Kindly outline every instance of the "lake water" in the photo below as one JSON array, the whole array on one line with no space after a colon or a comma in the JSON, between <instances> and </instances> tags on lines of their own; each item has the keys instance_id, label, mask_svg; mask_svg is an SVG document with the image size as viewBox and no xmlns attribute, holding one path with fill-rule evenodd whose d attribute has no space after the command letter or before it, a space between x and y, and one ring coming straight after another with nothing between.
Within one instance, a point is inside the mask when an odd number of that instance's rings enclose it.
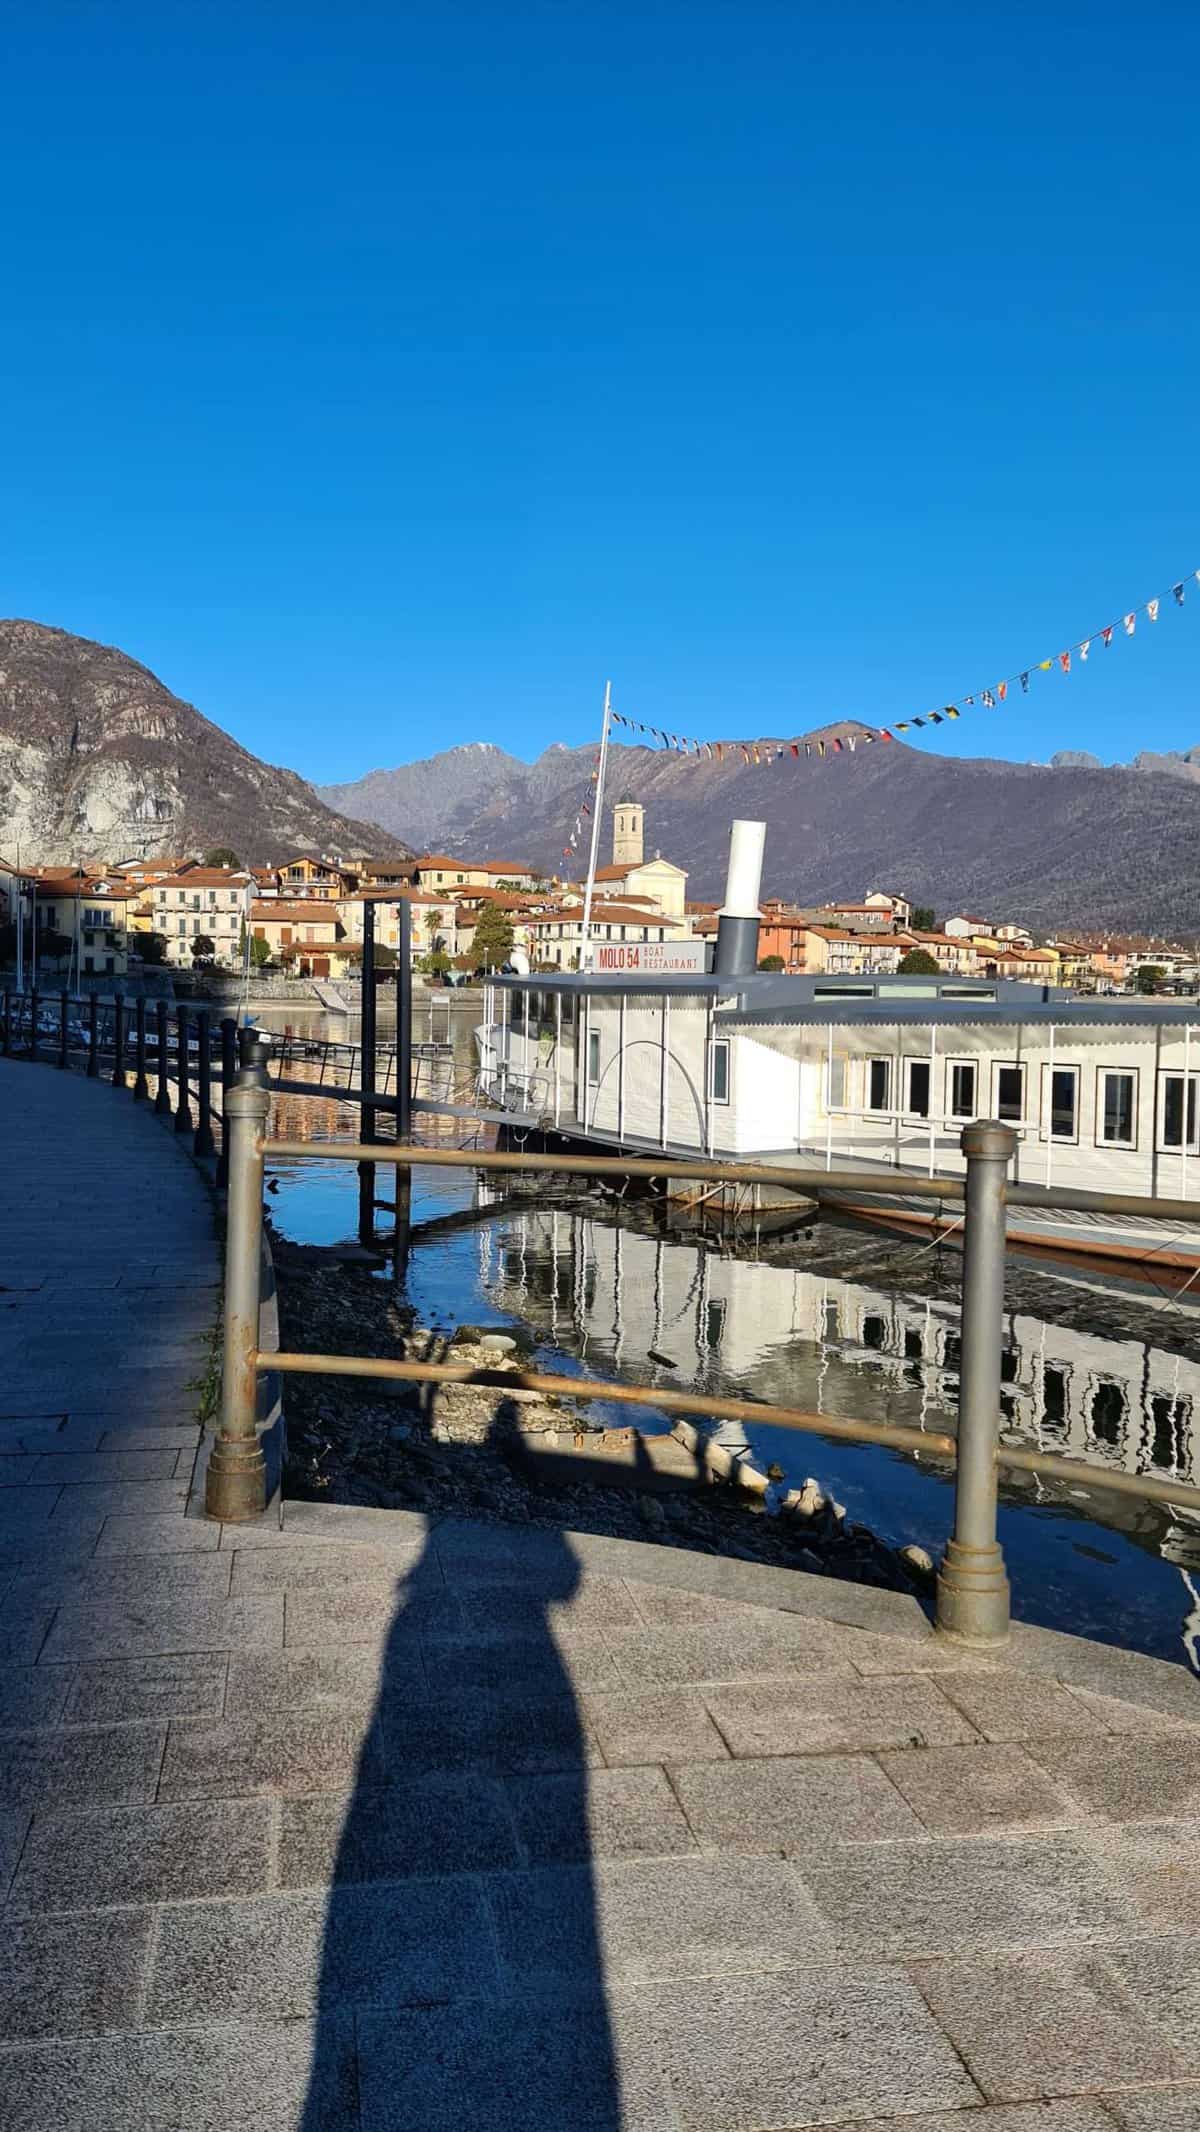
<instances>
[{"instance_id":1,"label":"lake water","mask_svg":"<svg viewBox=\"0 0 1200 2132\"><path fill-rule=\"evenodd\" d=\"M644 1213L623 1221L616 1205L582 1213L527 1204L500 1206L504 1179L417 1169L413 1185L414 1238L406 1290L419 1322L449 1329L459 1322L525 1325L534 1332L544 1368L774 1401L801 1408L940 1431L953 1425L957 1396L958 1308L891 1275L881 1284L736 1256L686 1237L649 1233ZM1200 1672L1200 1522L1085 1484L1074 1468L1049 1482L1022 1476L1002 1488L1000 1527L1018 1617L1175 1659ZM1018 1311L1007 1319L1004 1424L1014 1440L1067 1451L1094 1467L1153 1472L1196 1484L1200 1417L1200 1321L1173 1305L1172 1325L1190 1329L1184 1354L1145 1338L1106 1337ZM880 1447L850 1445L764 1423L745 1432L760 1464L776 1459L796 1485L812 1474L855 1518L896 1543L915 1541L938 1553L952 1517L952 1475L942 1462ZM276 1163L270 1211L279 1230L300 1243L335 1244L356 1236L359 1182L354 1164ZM339 1104L279 1096L275 1129L284 1136L334 1139L353 1135L357 1112ZM482 1211L472 1226L439 1229L438 1218L468 1208ZM468 1061L471 1016L457 1016L454 1053ZM437 1138L465 1140L468 1126L443 1120ZM823 1264L840 1232L820 1224ZM645 1410L644 1427L670 1427L668 1417ZM613 1407L607 1419L629 1421L629 1409Z\"/></svg>"}]
</instances>

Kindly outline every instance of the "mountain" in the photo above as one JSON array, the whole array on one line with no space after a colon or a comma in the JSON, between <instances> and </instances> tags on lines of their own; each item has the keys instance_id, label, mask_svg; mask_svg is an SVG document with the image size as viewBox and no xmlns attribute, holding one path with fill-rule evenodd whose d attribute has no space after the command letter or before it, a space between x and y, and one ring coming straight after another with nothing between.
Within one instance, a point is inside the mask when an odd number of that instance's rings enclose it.
<instances>
[{"instance_id":1,"label":"mountain","mask_svg":"<svg viewBox=\"0 0 1200 2132\"><path fill-rule=\"evenodd\" d=\"M948 914L960 908L1041 927L1136 928L1159 933L1200 934L1200 783L1147 768L1022 764L990 759L950 759L896 742L816 757L766 759L759 765L619 746L610 748L601 856L611 855L611 804L627 790L646 806L646 843L689 869L689 895L717 899L723 890L729 821L739 814L768 823L764 892L812 902L886 886ZM349 815L368 805L376 820L419 846L495 861L524 860L578 878L586 866L586 843L568 867L562 852L581 801L589 797L595 745L571 750L556 744L530 765L495 748L456 748L421 762L322 791ZM865 729L848 720L821 732L856 737Z\"/></svg>"},{"instance_id":2,"label":"mountain","mask_svg":"<svg viewBox=\"0 0 1200 2132\"><path fill-rule=\"evenodd\" d=\"M0 846L10 857L19 842L31 859L52 864L80 860L112 863L124 857L181 854L220 844L231 845L246 863L269 862L301 850L343 851L369 843L383 855L405 848L385 832L335 812L296 773L261 762L124 652L35 622L3 619L0 623Z\"/></svg>"}]
</instances>

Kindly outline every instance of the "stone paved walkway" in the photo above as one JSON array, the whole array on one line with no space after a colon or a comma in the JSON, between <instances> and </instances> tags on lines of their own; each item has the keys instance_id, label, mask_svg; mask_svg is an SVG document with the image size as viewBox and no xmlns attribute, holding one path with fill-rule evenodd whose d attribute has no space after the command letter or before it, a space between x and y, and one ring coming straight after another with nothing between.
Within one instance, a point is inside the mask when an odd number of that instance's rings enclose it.
<instances>
[{"instance_id":1,"label":"stone paved walkway","mask_svg":"<svg viewBox=\"0 0 1200 2132\"><path fill-rule=\"evenodd\" d=\"M887 1593L632 1542L306 1506L261 1529L217 1529L184 1512L198 1432L193 1417L219 1275L208 1191L167 1132L111 1089L0 1063L0 1635L0 2123L10 2132L232 2132L755 2132L852 2121L902 2132L1200 2132L1200 1692L1180 1669L1039 1630L1018 1631L1006 1663L973 1663L936 1642L916 1604Z\"/></svg>"}]
</instances>

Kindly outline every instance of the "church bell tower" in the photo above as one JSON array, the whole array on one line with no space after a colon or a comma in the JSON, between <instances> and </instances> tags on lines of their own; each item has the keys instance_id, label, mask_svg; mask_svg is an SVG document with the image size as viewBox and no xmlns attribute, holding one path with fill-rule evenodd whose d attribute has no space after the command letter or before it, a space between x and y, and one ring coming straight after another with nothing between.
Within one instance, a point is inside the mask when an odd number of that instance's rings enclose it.
<instances>
[{"instance_id":1,"label":"church bell tower","mask_svg":"<svg viewBox=\"0 0 1200 2132\"><path fill-rule=\"evenodd\" d=\"M630 867L642 864L644 855L644 808L627 794L618 799L614 809L613 864Z\"/></svg>"}]
</instances>

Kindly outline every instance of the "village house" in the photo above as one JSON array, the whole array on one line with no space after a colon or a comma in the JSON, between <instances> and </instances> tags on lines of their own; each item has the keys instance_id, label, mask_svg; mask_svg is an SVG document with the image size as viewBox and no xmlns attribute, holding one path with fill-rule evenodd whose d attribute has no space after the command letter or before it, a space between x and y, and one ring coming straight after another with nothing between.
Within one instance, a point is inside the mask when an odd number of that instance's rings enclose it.
<instances>
[{"instance_id":1,"label":"village house","mask_svg":"<svg viewBox=\"0 0 1200 2132\"><path fill-rule=\"evenodd\" d=\"M369 901L375 910L374 937L376 944L395 952L400 948L399 896L410 909L410 956L414 962L430 952L439 951L452 956L459 952L456 903L453 896L431 894L405 887L401 890L360 889L341 899L337 907L347 941L361 947L364 931L363 909Z\"/></svg>"},{"instance_id":2,"label":"village house","mask_svg":"<svg viewBox=\"0 0 1200 2132\"><path fill-rule=\"evenodd\" d=\"M984 957L983 966L985 975L1056 985L1059 979L1060 959L1054 948L1006 947L996 954Z\"/></svg>"},{"instance_id":3,"label":"village house","mask_svg":"<svg viewBox=\"0 0 1200 2132\"><path fill-rule=\"evenodd\" d=\"M93 877L80 868L57 867L24 873L26 921L32 920L41 958L47 936L57 936L69 945L55 960L80 975L124 976L128 969L127 906L139 893L114 876Z\"/></svg>"},{"instance_id":4,"label":"village house","mask_svg":"<svg viewBox=\"0 0 1200 2132\"><path fill-rule=\"evenodd\" d=\"M995 930L990 922L980 917L963 914L959 914L946 919L942 930L952 937L969 940L991 939Z\"/></svg>"},{"instance_id":5,"label":"village house","mask_svg":"<svg viewBox=\"0 0 1200 2132\"><path fill-rule=\"evenodd\" d=\"M894 932L897 923L889 898L875 901L846 901L830 903L822 907L820 914L821 922L828 925L857 931Z\"/></svg>"},{"instance_id":6,"label":"village house","mask_svg":"<svg viewBox=\"0 0 1200 2132\"><path fill-rule=\"evenodd\" d=\"M593 945L612 943L656 943L690 938L690 925L681 917L673 919L665 912L643 905L599 898L592 903L590 940ZM566 970L577 968L583 943L583 904L572 903L525 917L516 931L527 945L532 963L542 967Z\"/></svg>"},{"instance_id":7,"label":"village house","mask_svg":"<svg viewBox=\"0 0 1200 2132\"><path fill-rule=\"evenodd\" d=\"M493 885L487 866L457 859L445 854L424 854L409 863L412 883L427 892L458 889L471 885L486 887Z\"/></svg>"},{"instance_id":8,"label":"village house","mask_svg":"<svg viewBox=\"0 0 1200 2132\"><path fill-rule=\"evenodd\" d=\"M356 876L338 863L312 854L298 854L278 868L278 891L282 895L307 901L315 900L336 901L357 887Z\"/></svg>"},{"instance_id":9,"label":"village house","mask_svg":"<svg viewBox=\"0 0 1200 2132\"><path fill-rule=\"evenodd\" d=\"M323 897L295 901L282 898L256 900L251 906L250 923L253 937L268 946L272 960L296 969L298 974L325 978L341 974L348 961L355 962L358 956L347 957L337 953L343 934L337 908Z\"/></svg>"},{"instance_id":10,"label":"village house","mask_svg":"<svg viewBox=\"0 0 1200 2132\"><path fill-rule=\"evenodd\" d=\"M153 930L165 938L167 960L176 967L190 967L194 959L194 943L202 938L212 941L214 960L232 964L239 959L244 929L254 886L252 876L248 871L191 867L185 872L153 884Z\"/></svg>"},{"instance_id":11,"label":"village house","mask_svg":"<svg viewBox=\"0 0 1200 2132\"><path fill-rule=\"evenodd\" d=\"M980 953L974 943L941 931L909 931L899 936L904 954L919 949L930 955L937 964L939 971L945 974L965 976L978 974L981 967Z\"/></svg>"},{"instance_id":12,"label":"village house","mask_svg":"<svg viewBox=\"0 0 1200 2132\"><path fill-rule=\"evenodd\" d=\"M907 929L911 923L912 907L910 900L905 896L881 890L869 890L864 900L865 904L868 908L886 907L890 909L893 919L898 927Z\"/></svg>"}]
</instances>

